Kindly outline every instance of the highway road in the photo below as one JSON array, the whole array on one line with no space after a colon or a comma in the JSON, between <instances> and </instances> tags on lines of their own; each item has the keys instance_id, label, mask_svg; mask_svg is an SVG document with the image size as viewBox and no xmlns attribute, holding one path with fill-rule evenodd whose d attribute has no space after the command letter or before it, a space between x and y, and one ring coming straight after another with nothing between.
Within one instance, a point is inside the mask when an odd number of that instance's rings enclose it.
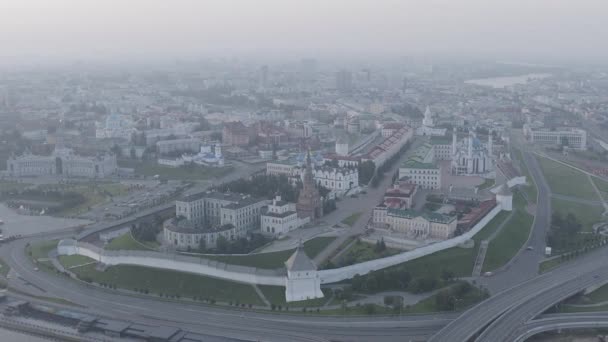
<instances>
[{"instance_id":1,"label":"highway road","mask_svg":"<svg viewBox=\"0 0 608 342\"><path fill-rule=\"evenodd\" d=\"M520 337L516 334L539 329L534 318L547 308L566 297L593 284L608 282L608 268L604 261L608 254L608 249L599 249L540 276L535 275L544 245L544 235L550 220L550 201L541 201L529 243L538 247L533 251L522 250L514 260L511 266L498 274L496 279L512 275L516 278L504 285L504 289L456 318L457 314L437 314L394 317L331 317L278 314L235 310L226 308L166 301L150 297L126 295L113 291L105 290L42 271L35 271L33 263L24 253L25 243L71 236L69 232L50 233L18 240L0 247L0 255L19 276L35 286L24 286L22 282L11 280L11 286L19 286L20 290L36 292L35 288L44 289L44 296L62 298L83 306L75 310L112 318L151 324L175 326L198 333L248 340L280 341L425 341L435 332L439 331L429 341L465 341L475 335L485 326L490 325L479 341L511 341L505 337L516 339ZM526 152L524 157L539 188L539 199L550 197L549 189L536 164Z\"/></svg>"},{"instance_id":2,"label":"highway road","mask_svg":"<svg viewBox=\"0 0 608 342\"><path fill-rule=\"evenodd\" d=\"M537 185L539 202L536 209L535 217L532 231L527 243L513 259L504 267L494 272L493 277L484 277L477 279L479 284L490 290L491 293L498 293L537 276L538 272L538 264L544 257L543 253L546 245L545 240L546 232L550 225L551 213L550 189L543 175L537 160L532 153L524 152L523 157L531 175ZM532 246L534 250L528 250L524 248L528 246Z\"/></svg>"},{"instance_id":3,"label":"highway road","mask_svg":"<svg viewBox=\"0 0 608 342\"><path fill-rule=\"evenodd\" d=\"M148 324L176 326L191 331L211 335L222 336L246 340L279 341L401 341L424 341L430 335L454 318L455 314L442 314L399 317L329 317L276 314L235 310L209 306L162 301L155 298L124 295L114 291L108 291L43 271L34 271L34 266L24 252L25 244L34 239L22 239L0 247L0 255L19 276L39 288L45 289L44 296L62 298L84 306L73 310L82 311L102 316ZM61 238L58 234L36 239L50 239ZM20 289L25 291L29 290L19 282ZM30 292L37 292L32 286Z\"/></svg>"},{"instance_id":4,"label":"highway road","mask_svg":"<svg viewBox=\"0 0 608 342\"><path fill-rule=\"evenodd\" d=\"M512 342L521 342L525 341L530 337L537 334L548 331L552 331L562 329L601 328L608 327L608 312L596 312L592 313L581 313L544 315L532 321L527 323L510 335L515 336Z\"/></svg>"},{"instance_id":5,"label":"highway road","mask_svg":"<svg viewBox=\"0 0 608 342\"><path fill-rule=\"evenodd\" d=\"M542 174L535 158L529 152L524 152L524 159L538 187L538 202L536 216L529 244L535 247L534 251L522 250L512 261L511 265L492 280L504 281L503 290L483 302L468 310L433 336L428 341L467 341L488 326L477 341L513 341L515 331L551 306L579 291L592 285L608 283L608 268L604 261L608 254L608 250L604 249L597 250L575 260L553 271L537 276L538 261L544 248L544 237L550 223L550 190Z\"/></svg>"}]
</instances>

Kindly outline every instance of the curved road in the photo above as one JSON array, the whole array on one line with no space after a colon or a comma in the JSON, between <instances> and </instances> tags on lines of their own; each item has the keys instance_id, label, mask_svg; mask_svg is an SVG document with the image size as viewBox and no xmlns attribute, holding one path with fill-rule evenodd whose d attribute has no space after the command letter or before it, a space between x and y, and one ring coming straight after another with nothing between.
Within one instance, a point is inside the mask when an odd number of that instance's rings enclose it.
<instances>
[{"instance_id":1,"label":"curved road","mask_svg":"<svg viewBox=\"0 0 608 342\"><path fill-rule=\"evenodd\" d=\"M536 276L540 254L544 248L544 237L550 222L550 190L541 172L537 161L530 153L524 152L524 159L538 187L538 200L537 211L529 243L537 248L534 252L521 251L513 260L510 267L500 277L505 280L505 274L511 273L514 278L505 286L509 287L470 309L438 332L428 341L467 341L486 328L476 341L513 341L517 339L517 332L548 308L568 297L593 285L608 283L608 267L605 262L608 252L605 248L594 251L543 275ZM514 286L512 284L523 278L525 280ZM534 275L530 274L533 269Z\"/></svg>"},{"instance_id":2,"label":"curved road","mask_svg":"<svg viewBox=\"0 0 608 342\"><path fill-rule=\"evenodd\" d=\"M516 342L522 342L535 335L543 332L564 329L598 328L603 328L608 327L608 313L604 312L599 312L595 313L576 313L568 314L546 315L541 316L541 317L528 323L510 335L517 336L511 341Z\"/></svg>"},{"instance_id":3,"label":"curved road","mask_svg":"<svg viewBox=\"0 0 608 342\"><path fill-rule=\"evenodd\" d=\"M26 243L35 239L22 239L0 247L0 255L19 276L37 287L45 289L45 296L62 298L86 307L72 310L87 312L102 316L139 322L144 324L177 326L190 331L213 335L249 340L274 341L370 341L424 341L431 334L454 318L454 314L442 314L399 317L328 317L262 313L227 309L210 306L161 301L155 298L124 295L114 291L108 291L43 271L34 271L34 266L24 251ZM47 240L62 237L61 233L43 238Z\"/></svg>"}]
</instances>

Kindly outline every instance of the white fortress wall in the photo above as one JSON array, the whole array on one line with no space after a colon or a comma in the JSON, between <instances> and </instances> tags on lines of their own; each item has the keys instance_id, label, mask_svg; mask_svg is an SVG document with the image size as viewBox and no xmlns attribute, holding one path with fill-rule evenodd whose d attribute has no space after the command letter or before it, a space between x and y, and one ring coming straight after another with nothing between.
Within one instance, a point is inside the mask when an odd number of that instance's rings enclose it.
<instances>
[{"instance_id":1,"label":"white fortress wall","mask_svg":"<svg viewBox=\"0 0 608 342\"><path fill-rule=\"evenodd\" d=\"M318 271L322 284L336 282L354 277L356 274L363 275L378 270L393 266L437 252L448 248L455 247L470 239L491 221L502 209L501 205L497 205L469 231L461 235L454 238L436 243L396 255L335 269L325 270Z\"/></svg>"},{"instance_id":2,"label":"white fortress wall","mask_svg":"<svg viewBox=\"0 0 608 342\"><path fill-rule=\"evenodd\" d=\"M58 250L59 254L77 254L89 257L107 265L131 265L171 270L191 273L205 275L217 278L246 283L262 285L285 286L286 277L273 270L267 270L235 265L230 265L223 263L206 259L184 256L165 254L156 252L134 251L107 251L88 243L78 242L73 253L65 250Z\"/></svg>"},{"instance_id":3,"label":"white fortress wall","mask_svg":"<svg viewBox=\"0 0 608 342\"><path fill-rule=\"evenodd\" d=\"M188 256L162 253L150 251L107 251L87 243L73 241L73 246L61 246L61 241L57 251L61 255L68 255L77 254L86 256L108 265L131 265L173 270L209 276L217 278L252 284L282 286L286 286L287 276L276 270L259 269L251 267L232 265L206 259ZM396 255L335 269L318 271L318 275L322 283L331 283L351 278L358 274L363 275L373 271L393 266L449 248L457 246L470 239L489 223L503 209L500 203L494 208L469 231L457 237Z\"/></svg>"}]
</instances>

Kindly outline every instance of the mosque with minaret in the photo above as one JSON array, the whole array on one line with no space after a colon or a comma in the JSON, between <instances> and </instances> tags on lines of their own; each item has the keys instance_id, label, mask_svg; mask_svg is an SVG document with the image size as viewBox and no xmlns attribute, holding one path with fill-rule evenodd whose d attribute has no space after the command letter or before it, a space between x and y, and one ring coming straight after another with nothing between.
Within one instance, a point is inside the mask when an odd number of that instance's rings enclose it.
<instances>
[{"instance_id":1,"label":"mosque with minaret","mask_svg":"<svg viewBox=\"0 0 608 342\"><path fill-rule=\"evenodd\" d=\"M452 132L452 146L451 169L453 175L475 175L479 176L488 175L494 172L493 143L492 133L488 134L488 140L486 144L482 143L481 141L473 131L470 131L467 137L458 142L456 133Z\"/></svg>"}]
</instances>

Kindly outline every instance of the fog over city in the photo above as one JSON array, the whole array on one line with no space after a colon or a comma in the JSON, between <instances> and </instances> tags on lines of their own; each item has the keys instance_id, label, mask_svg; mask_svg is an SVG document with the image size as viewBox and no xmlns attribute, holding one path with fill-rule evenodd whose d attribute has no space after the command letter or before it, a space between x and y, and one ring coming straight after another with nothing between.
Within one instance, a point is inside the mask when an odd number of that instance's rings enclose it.
<instances>
[{"instance_id":1,"label":"fog over city","mask_svg":"<svg viewBox=\"0 0 608 342\"><path fill-rule=\"evenodd\" d=\"M608 0L0 0L0 342L68 341L175 342L608 342L608 62Z\"/></svg>"},{"instance_id":2,"label":"fog over city","mask_svg":"<svg viewBox=\"0 0 608 342\"><path fill-rule=\"evenodd\" d=\"M269 59L281 57L307 56L331 58L386 58L401 56L485 58L564 62L598 62L608 57L608 26L603 25L608 15L608 2L600 0L491 0L333 0L329 1L267 0L227 0L223 1L203 0L129 0L84 1L80 0L5 0L0 3L0 62L23 62L28 61L47 62L79 59L94 60L155 60L217 56L242 56Z\"/></svg>"}]
</instances>

